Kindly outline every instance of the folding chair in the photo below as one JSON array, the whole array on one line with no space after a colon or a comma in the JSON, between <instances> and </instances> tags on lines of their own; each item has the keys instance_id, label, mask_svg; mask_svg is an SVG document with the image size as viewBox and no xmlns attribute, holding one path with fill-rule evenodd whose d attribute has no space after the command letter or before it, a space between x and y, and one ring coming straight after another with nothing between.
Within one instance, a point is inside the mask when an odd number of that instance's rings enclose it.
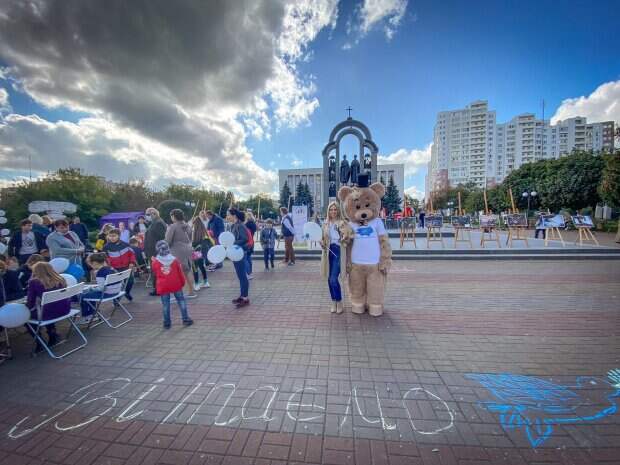
<instances>
[{"instance_id":1,"label":"folding chair","mask_svg":"<svg viewBox=\"0 0 620 465\"><path fill-rule=\"evenodd\" d=\"M37 340L52 358L61 359L68 355L81 349L87 345L87 340L74 321L75 317L80 314L80 310L72 308L67 314L60 317L48 320L42 320L45 316L44 311L46 305L52 303L78 296L83 292L84 284L80 282L76 285L62 289L52 291L44 292L40 301L37 305L37 313L38 319L31 319L25 323L34 335L35 339L33 350L33 354L35 353ZM52 351L45 340L40 334L42 327L57 323L64 320L69 320L70 326L65 340L67 340L73 328L82 340L82 344L62 354L57 354Z\"/></svg>"},{"instance_id":2,"label":"folding chair","mask_svg":"<svg viewBox=\"0 0 620 465\"><path fill-rule=\"evenodd\" d=\"M95 327L104 322L112 329L116 329L132 320L134 318L120 301L125 294L125 289L128 280L133 270L129 269L118 273L107 275L104 283L104 287L100 298L83 298L82 301L86 302L93 309L95 314L102 320L95 324L89 323L87 329ZM111 319L115 312L119 308L126 314L127 318L121 322L115 325L111 324ZM114 302L114 307L108 318L104 315L101 309L101 305L107 302ZM106 296L106 291L109 287L120 284L121 282L121 287L118 293Z\"/></svg>"}]
</instances>

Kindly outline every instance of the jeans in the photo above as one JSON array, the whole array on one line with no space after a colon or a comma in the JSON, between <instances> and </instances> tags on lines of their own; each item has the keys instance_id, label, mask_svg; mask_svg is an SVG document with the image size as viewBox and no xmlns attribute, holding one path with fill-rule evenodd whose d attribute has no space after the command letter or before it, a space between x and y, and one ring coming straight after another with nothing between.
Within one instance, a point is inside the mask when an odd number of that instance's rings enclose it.
<instances>
[{"instance_id":1,"label":"jeans","mask_svg":"<svg viewBox=\"0 0 620 465\"><path fill-rule=\"evenodd\" d=\"M274 268L274 262L275 252L274 248L265 248L263 251L264 260L265 268L269 268L269 263L271 264L271 268Z\"/></svg>"},{"instance_id":2,"label":"jeans","mask_svg":"<svg viewBox=\"0 0 620 465\"><path fill-rule=\"evenodd\" d=\"M284 261L288 263L295 263L295 254L293 246L294 236L286 236L285 238L284 236L285 246L285 257Z\"/></svg>"},{"instance_id":3,"label":"jeans","mask_svg":"<svg viewBox=\"0 0 620 465\"><path fill-rule=\"evenodd\" d=\"M249 281L247 275L247 259L245 255L243 259L235 262L233 262L236 273L239 280L240 286L240 297L247 298L249 293Z\"/></svg>"},{"instance_id":4,"label":"jeans","mask_svg":"<svg viewBox=\"0 0 620 465\"><path fill-rule=\"evenodd\" d=\"M542 231L542 238L545 239L546 237L546 230L544 229L536 229L535 232L535 238L537 239L540 231L541 233Z\"/></svg>"},{"instance_id":5,"label":"jeans","mask_svg":"<svg viewBox=\"0 0 620 465\"><path fill-rule=\"evenodd\" d=\"M246 270L248 275L251 275L253 270L252 262L252 258L253 250L248 250L250 251L245 252L246 266Z\"/></svg>"},{"instance_id":6,"label":"jeans","mask_svg":"<svg viewBox=\"0 0 620 465\"><path fill-rule=\"evenodd\" d=\"M195 270L193 273L195 282L198 283L200 282L199 277L199 270L203 277L203 281L206 282L208 281L207 275L207 271L205 265L205 258L199 258L201 259L194 260Z\"/></svg>"},{"instance_id":7,"label":"jeans","mask_svg":"<svg viewBox=\"0 0 620 465\"><path fill-rule=\"evenodd\" d=\"M168 326L171 324L170 309L171 293L160 295L163 308L163 315L164 325ZM183 294L183 290L174 293L175 300L176 299L180 309L182 321L189 321L190 319L188 314L186 301Z\"/></svg>"},{"instance_id":8,"label":"jeans","mask_svg":"<svg viewBox=\"0 0 620 465\"><path fill-rule=\"evenodd\" d=\"M339 282L340 268L340 246L337 244L330 244L328 255L329 266L328 285L332 301L339 302L342 300L341 287Z\"/></svg>"},{"instance_id":9,"label":"jeans","mask_svg":"<svg viewBox=\"0 0 620 465\"><path fill-rule=\"evenodd\" d=\"M92 290L94 291L89 291L82 294L80 303L82 316L87 316L91 315L95 312L96 302L87 302L83 299L101 299L102 297L107 298L112 297L117 294L103 294L102 291L96 290Z\"/></svg>"}]
</instances>

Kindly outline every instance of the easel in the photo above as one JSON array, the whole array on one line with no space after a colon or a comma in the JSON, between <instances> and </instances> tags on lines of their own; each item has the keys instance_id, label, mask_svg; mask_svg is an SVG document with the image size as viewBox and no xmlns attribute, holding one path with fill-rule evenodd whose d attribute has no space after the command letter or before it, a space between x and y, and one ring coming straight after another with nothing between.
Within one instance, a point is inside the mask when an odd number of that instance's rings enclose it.
<instances>
[{"instance_id":1,"label":"easel","mask_svg":"<svg viewBox=\"0 0 620 465\"><path fill-rule=\"evenodd\" d=\"M400 248L402 249L405 242L412 241L414 248L417 248L416 237L415 235L416 229L415 217L411 219L414 221L405 221L405 219L401 219L400 230Z\"/></svg>"},{"instance_id":2,"label":"easel","mask_svg":"<svg viewBox=\"0 0 620 465\"><path fill-rule=\"evenodd\" d=\"M455 231L454 236L454 248L456 249L459 242L469 243L471 249L473 245L471 237L471 228L466 227L458 225L454 225L453 227ZM457 213L459 217L464 215L462 208L461 201L461 195L460 191L457 193L458 197L458 208ZM465 238L465 233L467 234Z\"/></svg>"},{"instance_id":3,"label":"easel","mask_svg":"<svg viewBox=\"0 0 620 465\"><path fill-rule=\"evenodd\" d=\"M520 240L525 242L525 246L529 248L526 231L527 226L512 226L509 224L507 224L508 230L506 245L512 248L513 244L513 241L517 241ZM516 214L518 213L513 196L512 190L513 189L509 188L509 192L512 208L512 213Z\"/></svg>"},{"instance_id":4,"label":"easel","mask_svg":"<svg viewBox=\"0 0 620 465\"><path fill-rule=\"evenodd\" d=\"M491 241L495 241L499 249L501 246L498 230L497 232L497 226L484 227L480 226L481 231L481 235L480 244L481 248L485 247L484 243ZM483 193L485 208L485 215L489 215L488 202L487 198L486 189L484 189ZM488 238L484 236L488 233Z\"/></svg>"},{"instance_id":5,"label":"easel","mask_svg":"<svg viewBox=\"0 0 620 465\"><path fill-rule=\"evenodd\" d=\"M434 226L429 222L427 225L427 248L430 248L430 242L440 242L443 250L444 247L443 236L442 237L441 227ZM434 214L432 199L432 194L430 197L430 203L431 215Z\"/></svg>"},{"instance_id":6,"label":"easel","mask_svg":"<svg viewBox=\"0 0 620 465\"><path fill-rule=\"evenodd\" d=\"M561 242L563 247L565 247L565 243L562 236L559 228L557 227L550 227L552 228L547 228L543 230L545 235L544 242L544 246L546 247L548 246L548 242L550 239L553 240L558 240L558 238ZM548 210L548 214L551 214L550 210Z\"/></svg>"},{"instance_id":7,"label":"easel","mask_svg":"<svg viewBox=\"0 0 620 465\"><path fill-rule=\"evenodd\" d=\"M579 240L579 245L582 246L584 241L588 242L589 241L593 241L598 247L599 243L595 237L591 231L592 226L585 224L577 224L577 221L575 221L575 218L585 218L579 215L578 215L573 217L573 221L578 232L578 237L575 241L575 245Z\"/></svg>"}]
</instances>

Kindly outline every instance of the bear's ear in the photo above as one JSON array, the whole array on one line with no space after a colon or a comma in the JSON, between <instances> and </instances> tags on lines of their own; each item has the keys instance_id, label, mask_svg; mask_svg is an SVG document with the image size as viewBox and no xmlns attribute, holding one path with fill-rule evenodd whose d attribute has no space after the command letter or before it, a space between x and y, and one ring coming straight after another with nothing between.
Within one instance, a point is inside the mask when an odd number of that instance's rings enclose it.
<instances>
[{"instance_id":1,"label":"bear's ear","mask_svg":"<svg viewBox=\"0 0 620 465\"><path fill-rule=\"evenodd\" d=\"M338 199L342 202L344 202L347 197L353 192L353 188L347 186L343 186L339 189L338 194Z\"/></svg>"},{"instance_id":2,"label":"bear's ear","mask_svg":"<svg viewBox=\"0 0 620 465\"><path fill-rule=\"evenodd\" d=\"M385 188L383 184L379 182L375 183L373 183L370 187L371 191L372 189L381 199L385 194Z\"/></svg>"}]
</instances>

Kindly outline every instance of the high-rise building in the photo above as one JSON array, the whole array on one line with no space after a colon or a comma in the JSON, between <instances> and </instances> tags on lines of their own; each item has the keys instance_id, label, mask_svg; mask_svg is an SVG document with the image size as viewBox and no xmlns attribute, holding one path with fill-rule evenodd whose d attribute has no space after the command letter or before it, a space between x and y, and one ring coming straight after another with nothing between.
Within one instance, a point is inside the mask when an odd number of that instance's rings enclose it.
<instances>
[{"instance_id":1,"label":"high-rise building","mask_svg":"<svg viewBox=\"0 0 620 465\"><path fill-rule=\"evenodd\" d=\"M489 186L500 183L510 172L524 164L544 159L558 158L569 153L573 150L614 151L614 122L588 123L585 117L577 117L564 120L551 125L549 120L540 120L530 113L519 115L505 123L497 124L495 120L495 112L490 110L486 101L477 101L460 110L440 112L437 116L426 184L426 192L444 190L451 185L473 183L479 187Z\"/></svg>"}]
</instances>

